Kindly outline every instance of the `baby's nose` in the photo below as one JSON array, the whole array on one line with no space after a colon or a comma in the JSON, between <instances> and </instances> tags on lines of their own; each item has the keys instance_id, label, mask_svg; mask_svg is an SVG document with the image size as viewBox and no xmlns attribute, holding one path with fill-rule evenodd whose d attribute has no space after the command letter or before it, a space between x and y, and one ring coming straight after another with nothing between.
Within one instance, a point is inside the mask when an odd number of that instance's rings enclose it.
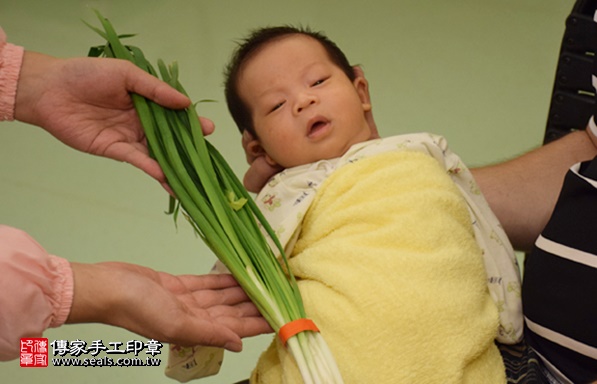
<instances>
[{"instance_id":1,"label":"baby's nose","mask_svg":"<svg viewBox=\"0 0 597 384\"><path fill-rule=\"evenodd\" d=\"M303 94L298 97L296 104L295 102L295 113L299 113L303 111L304 109L317 102L317 98L315 95L311 94Z\"/></svg>"}]
</instances>

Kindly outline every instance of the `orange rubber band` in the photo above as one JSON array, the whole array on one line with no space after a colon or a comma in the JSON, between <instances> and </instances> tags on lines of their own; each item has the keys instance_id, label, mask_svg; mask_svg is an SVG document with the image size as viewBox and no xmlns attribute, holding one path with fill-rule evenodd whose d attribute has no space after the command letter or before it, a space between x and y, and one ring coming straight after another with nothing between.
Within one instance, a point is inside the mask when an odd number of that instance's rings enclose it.
<instances>
[{"instance_id":1,"label":"orange rubber band","mask_svg":"<svg viewBox=\"0 0 597 384\"><path fill-rule=\"evenodd\" d=\"M283 344L285 345L288 339L292 337L301 332L310 331L319 332L319 330L313 321L309 319L302 318L290 322L281 327L278 332L278 335Z\"/></svg>"}]
</instances>

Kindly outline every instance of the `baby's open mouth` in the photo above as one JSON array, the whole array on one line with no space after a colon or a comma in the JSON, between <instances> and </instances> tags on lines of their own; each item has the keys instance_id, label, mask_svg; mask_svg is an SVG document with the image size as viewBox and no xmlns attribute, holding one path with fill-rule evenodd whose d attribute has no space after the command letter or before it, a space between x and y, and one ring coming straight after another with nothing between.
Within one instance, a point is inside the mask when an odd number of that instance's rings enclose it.
<instances>
[{"instance_id":1,"label":"baby's open mouth","mask_svg":"<svg viewBox=\"0 0 597 384\"><path fill-rule=\"evenodd\" d=\"M317 119L310 123L308 135L309 137L316 136L317 136L319 132L325 128L329 123L330 122L325 119L321 118L322 119Z\"/></svg>"}]
</instances>

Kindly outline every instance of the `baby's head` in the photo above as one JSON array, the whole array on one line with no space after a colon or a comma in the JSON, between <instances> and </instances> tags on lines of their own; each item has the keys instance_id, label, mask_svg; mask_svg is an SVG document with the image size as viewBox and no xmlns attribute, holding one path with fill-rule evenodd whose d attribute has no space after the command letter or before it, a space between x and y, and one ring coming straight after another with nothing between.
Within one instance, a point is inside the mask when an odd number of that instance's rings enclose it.
<instances>
[{"instance_id":1,"label":"baby's head","mask_svg":"<svg viewBox=\"0 0 597 384\"><path fill-rule=\"evenodd\" d=\"M365 116L371 109L367 83L360 71L356 73L341 50L323 34L304 29L284 26L264 28L254 31L236 50L227 68L225 90L229 110L241 132L246 130L258 140L250 150L264 154L271 165L280 165L285 168L340 156L352 145L370 139L374 133Z\"/></svg>"}]
</instances>

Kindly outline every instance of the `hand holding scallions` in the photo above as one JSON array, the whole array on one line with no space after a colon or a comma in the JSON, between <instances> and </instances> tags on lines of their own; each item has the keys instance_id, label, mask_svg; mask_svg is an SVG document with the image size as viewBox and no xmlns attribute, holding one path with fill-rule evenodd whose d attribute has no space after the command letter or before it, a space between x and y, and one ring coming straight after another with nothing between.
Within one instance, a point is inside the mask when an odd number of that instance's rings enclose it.
<instances>
[{"instance_id":1,"label":"hand holding scallions","mask_svg":"<svg viewBox=\"0 0 597 384\"><path fill-rule=\"evenodd\" d=\"M165 185L165 177L157 162L149 157L144 133L133 105L129 92L140 94L168 108L181 109L190 105L190 99L157 78L148 74L126 60L102 58L81 58L61 59L38 53L26 51L24 56L17 89L15 115L17 120L39 126L67 145L80 151L129 163L142 170L161 183ZM201 118L204 133L208 134L213 131L214 125L210 120Z\"/></svg>"}]
</instances>

